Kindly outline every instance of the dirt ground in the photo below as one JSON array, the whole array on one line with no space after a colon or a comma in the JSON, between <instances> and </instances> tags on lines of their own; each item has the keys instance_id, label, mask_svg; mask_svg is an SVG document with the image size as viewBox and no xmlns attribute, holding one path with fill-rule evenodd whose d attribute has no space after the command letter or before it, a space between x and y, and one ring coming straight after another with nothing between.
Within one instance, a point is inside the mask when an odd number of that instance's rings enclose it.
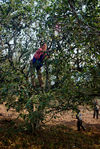
<instances>
[{"instance_id":1,"label":"dirt ground","mask_svg":"<svg viewBox=\"0 0 100 149\"><path fill-rule=\"evenodd\" d=\"M53 119L48 123L51 124L55 125L59 124L58 125L62 124L66 126L75 130L77 130L76 124L77 122L76 117L76 113L73 113L70 111L66 112L61 112L63 113L56 115L59 116L55 119ZM83 124L86 129L95 131L100 132L100 116L99 114L99 119L94 119L93 116L93 112L92 110L88 110L84 108L81 108L81 112L83 121Z\"/></svg>"},{"instance_id":2,"label":"dirt ground","mask_svg":"<svg viewBox=\"0 0 100 149\"><path fill-rule=\"evenodd\" d=\"M77 129L76 126L76 116L75 116L76 114L70 111L66 112L63 112L59 114L57 114L56 118L54 118L48 122L47 121L47 125L64 125L75 130ZM94 130L100 132L100 116L99 114L99 119L93 119L93 112L92 110L88 110L88 109L84 107L80 107L82 115L83 123L86 129L88 128L89 129ZM7 112L6 108L4 104L0 104L0 123L3 120L9 120L14 119L18 116L18 112L17 114L13 109L11 109Z\"/></svg>"}]
</instances>

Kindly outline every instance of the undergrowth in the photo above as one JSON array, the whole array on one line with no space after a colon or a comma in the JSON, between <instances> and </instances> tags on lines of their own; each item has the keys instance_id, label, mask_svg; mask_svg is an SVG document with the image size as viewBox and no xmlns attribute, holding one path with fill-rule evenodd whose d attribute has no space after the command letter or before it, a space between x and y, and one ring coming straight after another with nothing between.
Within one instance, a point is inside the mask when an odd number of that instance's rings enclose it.
<instances>
[{"instance_id":1,"label":"undergrowth","mask_svg":"<svg viewBox=\"0 0 100 149\"><path fill-rule=\"evenodd\" d=\"M84 132L82 131L79 132L70 128L67 128L67 127L63 125L59 125L53 126L47 125L42 128L41 128L38 130L33 134L29 131L24 129L23 125L19 125L12 121L2 121L2 123L0 123L0 149L100 149L100 132L95 132L91 129Z\"/></svg>"}]
</instances>

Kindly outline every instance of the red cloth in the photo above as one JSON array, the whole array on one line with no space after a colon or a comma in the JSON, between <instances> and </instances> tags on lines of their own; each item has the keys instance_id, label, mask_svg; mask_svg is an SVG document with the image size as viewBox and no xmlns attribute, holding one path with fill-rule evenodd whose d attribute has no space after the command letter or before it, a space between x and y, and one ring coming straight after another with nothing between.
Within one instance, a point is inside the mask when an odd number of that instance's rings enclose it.
<instances>
[{"instance_id":1,"label":"red cloth","mask_svg":"<svg viewBox=\"0 0 100 149\"><path fill-rule=\"evenodd\" d=\"M42 48L39 48L34 55L34 58L39 59L41 55L43 55L43 59L47 54L45 53L44 55L44 50L43 52Z\"/></svg>"},{"instance_id":2,"label":"red cloth","mask_svg":"<svg viewBox=\"0 0 100 149\"><path fill-rule=\"evenodd\" d=\"M43 52L42 48L39 48L34 55L35 58L37 59L41 58L40 57L43 53Z\"/></svg>"}]
</instances>

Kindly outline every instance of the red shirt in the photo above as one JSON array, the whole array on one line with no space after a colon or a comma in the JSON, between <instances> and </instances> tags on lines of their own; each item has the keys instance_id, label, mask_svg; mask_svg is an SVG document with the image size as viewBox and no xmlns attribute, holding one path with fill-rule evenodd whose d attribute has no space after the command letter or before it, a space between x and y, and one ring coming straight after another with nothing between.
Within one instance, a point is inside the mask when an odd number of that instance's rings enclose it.
<instances>
[{"instance_id":1,"label":"red shirt","mask_svg":"<svg viewBox=\"0 0 100 149\"><path fill-rule=\"evenodd\" d=\"M41 58L40 57L43 53L43 52L42 48L39 48L34 55L35 58L37 59Z\"/></svg>"},{"instance_id":2,"label":"red shirt","mask_svg":"<svg viewBox=\"0 0 100 149\"><path fill-rule=\"evenodd\" d=\"M34 58L39 59L41 55L42 55L44 54L43 58L44 57L46 56L46 52L45 55L42 49L43 48L39 48L34 55Z\"/></svg>"}]
</instances>

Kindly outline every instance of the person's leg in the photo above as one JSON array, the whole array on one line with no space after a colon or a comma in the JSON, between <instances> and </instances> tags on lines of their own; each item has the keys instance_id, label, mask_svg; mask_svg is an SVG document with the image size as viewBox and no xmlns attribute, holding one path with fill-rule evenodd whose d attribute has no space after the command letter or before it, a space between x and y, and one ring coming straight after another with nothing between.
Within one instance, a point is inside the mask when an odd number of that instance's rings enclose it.
<instances>
[{"instance_id":1,"label":"person's leg","mask_svg":"<svg viewBox=\"0 0 100 149\"><path fill-rule=\"evenodd\" d=\"M80 123L78 119L77 122L77 130L80 131Z\"/></svg>"},{"instance_id":2,"label":"person's leg","mask_svg":"<svg viewBox=\"0 0 100 149\"><path fill-rule=\"evenodd\" d=\"M40 87L43 87L43 81L42 77L41 68L37 70L37 72L39 83Z\"/></svg>"},{"instance_id":3,"label":"person's leg","mask_svg":"<svg viewBox=\"0 0 100 149\"><path fill-rule=\"evenodd\" d=\"M41 54L41 56L38 60L38 64L36 68L39 82L40 87L44 88L43 87L43 80L41 70L41 66L42 68L43 64L42 60L43 56Z\"/></svg>"},{"instance_id":4,"label":"person's leg","mask_svg":"<svg viewBox=\"0 0 100 149\"><path fill-rule=\"evenodd\" d=\"M33 59L30 64L30 68L31 78L31 82L33 86L34 88L35 86L35 66L34 66L36 61L37 60L33 58Z\"/></svg>"},{"instance_id":5,"label":"person's leg","mask_svg":"<svg viewBox=\"0 0 100 149\"><path fill-rule=\"evenodd\" d=\"M33 73L31 76L31 78L32 86L35 87L36 86L35 81L35 77Z\"/></svg>"},{"instance_id":6,"label":"person's leg","mask_svg":"<svg viewBox=\"0 0 100 149\"><path fill-rule=\"evenodd\" d=\"M98 119L99 117L99 109L98 111Z\"/></svg>"},{"instance_id":7,"label":"person's leg","mask_svg":"<svg viewBox=\"0 0 100 149\"><path fill-rule=\"evenodd\" d=\"M84 131L85 131L85 129L82 123L82 120L81 122L81 126Z\"/></svg>"},{"instance_id":8,"label":"person's leg","mask_svg":"<svg viewBox=\"0 0 100 149\"><path fill-rule=\"evenodd\" d=\"M96 110L96 117L98 120L99 111L100 110Z\"/></svg>"},{"instance_id":9,"label":"person's leg","mask_svg":"<svg viewBox=\"0 0 100 149\"><path fill-rule=\"evenodd\" d=\"M96 111L94 109L93 118L95 118Z\"/></svg>"}]
</instances>

